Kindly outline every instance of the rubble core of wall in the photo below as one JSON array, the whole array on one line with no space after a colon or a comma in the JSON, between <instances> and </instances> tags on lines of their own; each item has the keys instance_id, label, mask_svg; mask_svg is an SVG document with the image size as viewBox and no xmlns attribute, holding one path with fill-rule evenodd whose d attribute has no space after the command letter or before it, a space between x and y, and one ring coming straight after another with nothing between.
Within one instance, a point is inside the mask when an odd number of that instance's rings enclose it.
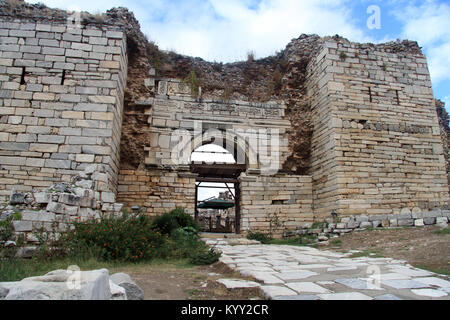
<instances>
[{"instance_id":1,"label":"rubble core of wall","mask_svg":"<svg viewBox=\"0 0 450 320\"><path fill-rule=\"evenodd\" d=\"M138 102L148 100L149 96L155 96L155 86L143 87L144 81L173 78L185 80L191 71L194 71L198 79L197 85L201 87L200 102L205 99L222 100L225 104L230 101L257 102L273 101L287 105L285 119L291 121L292 127L289 131L289 146L291 154L282 169L293 173L304 174L309 166L310 143L312 126L310 122L308 102L304 100L304 90L303 85L306 75L306 67L313 54L318 50L321 38L315 35L302 35L297 39L293 39L287 47L277 55L257 60L224 64L207 62L199 58L193 58L170 52L161 52L152 44L148 42L142 43L136 55L129 62L129 88L126 92L125 99L125 110L121 151L122 157L128 160L123 162L123 169L136 169L144 163L143 151L150 138L145 134L146 126L142 120L145 109L139 107ZM143 65L149 55L154 55L157 51L162 57L157 69ZM142 70L154 70L157 74L148 73Z\"/></svg>"},{"instance_id":2,"label":"rubble core of wall","mask_svg":"<svg viewBox=\"0 0 450 320\"><path fill-rule=\"evenodd\" d=\"M86 221L92 219L99 219L101 215L108 214L118 215L122 214L123 204L115 203L115 196L113 192L99 194L96 190L96 184L103 182L107 177L105 165L99 164L89 164L84 171L74 176L70 183L61 182L44 189L36 189L30 192L11 191L8 203L0 205L0 222L20 212L21 219L11 221L15 239L22 237L28 245L38 244L37 232L50 232L55 236L69 229L74 221ZM28 256L32 254L34 247L20 248L19 256Z\"/></svg>"},{"instance_id":3,"label":"rubble core of wall","mask_svg":"<svg viewBox=\"0 0 450 320\"><path fill-rule=\"evenodd\" d=\"M420 227L432 225L436 225L443 228L447 227L450 217L450 210L445 210L438 209L430 211L424 211L417 207L410 210L406 208L397 214L363 215L338 218L327 218L322 222L313 224L312 222L302 222L298 224L296 230L283 232L283 237L294 237L299 235L312 234L317 235L320 241L325 241L329 238L335 237L355 231L360 231L371 228L386 228L409 227Z\"/></svg>"},{"instance_id":4,"label":"rubble core of wall","mask_svg":"<svg viewBox=\"0 0 450 320\"><path fill-rule=\"evenodd\" d=\"M2 2L0 6L0 27L2 34L0 73L1 84L0 95L0 132L0 196L6 198L12 188L29 193L33 188L46 187L58 182L70 182L72 176L83 170L90 163L105 164L108 178L97 186L97 191L116 191L119 166L119 150L122 120L123 98L127 68L126 49L126 40L120 24L112 24L115 18L105 15L103 21L98 21L91 15L83 14L71 24L71 15L63 10L49 9L42 5L31 5L17 1L12 9Z\"/></svg>"}]
</instances>

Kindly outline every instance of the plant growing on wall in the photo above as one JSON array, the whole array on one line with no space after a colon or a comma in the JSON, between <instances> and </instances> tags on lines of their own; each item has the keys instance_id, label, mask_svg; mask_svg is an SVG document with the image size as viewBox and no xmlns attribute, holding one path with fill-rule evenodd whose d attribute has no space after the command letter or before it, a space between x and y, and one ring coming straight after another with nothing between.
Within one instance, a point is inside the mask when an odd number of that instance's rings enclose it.
<instances>
[{"instance_id":1,"label":"plant growing on wall","mask_svg":"<svg viewBox=\"0 0 450 320\"><path fill-rule=\"evenodd\" d=\"M199 93L199 81L195 71L191 70L187 77L183 79L182 84L183 85L187 85L190 87L191 95L193 98L197 98Z\"/></svg>"},{"instance_id":2,"label":"plant growing on wall","mask_svg":"<svg viewBox=\"0 0 450 320\"><path fill-rule=\"evenodd\" d=\"M280 212L280 209L277 209L276 211L270 212L266 215L267 220L269 223L269 237L272 238L273 234L274 231L283 227L283 223L279 216Z\"/></svg>"}]
</instances>

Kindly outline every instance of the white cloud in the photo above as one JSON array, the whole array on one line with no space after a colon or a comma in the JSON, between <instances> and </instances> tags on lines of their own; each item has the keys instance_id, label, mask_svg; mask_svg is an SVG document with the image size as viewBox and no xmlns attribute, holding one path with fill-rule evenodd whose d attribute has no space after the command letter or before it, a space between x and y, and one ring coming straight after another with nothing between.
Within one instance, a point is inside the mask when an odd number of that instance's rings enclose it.
<instances>
[{"instance_id":1,"label":"white cloud","mask_svg":"<svg viewBox=\"0 0 450 320\"><path fill-rule=\"evenodd\" d=\"M163 49L170 49L186 55L202 57L207 60L227 62L245 59L248 51L254 51L257 58L270 55L284 48L291 39L298 37L301 33L325 35L339 34L353 41L368 41L373 40L364 36L364 31L356 27L356 22L352 20L349 0L229 0L197 0L173 1L155 0L151 1L141 0L81 0L74 2L66 0L38 0L29 2L42 2L51 7L57 7L67 9L74 6L92 13L103 12L112 7L123 6L127 7L134 12L139 21L144 32Z\"/></svg>"},{"instance_id":2,"label":"white cloud","mask_svg":"<svg viewBox=\"0 0 450 320\"><path fill-rule=\"evenodd\" d=\"M434 85L444 80L450 79L450 10L450 5L444 3L440 3L434 0L428 0L417 6L411 4L395 13L398 19L404 23L402 37L417 40L419 44L424 47L428 59L430 72L433 83Z\"/></svg>"},{"instance_id":3,"label":"white cloud","mask_svg":"<svg viewBox=\"0 0 450 320\"><path fill-rule=\"evenodd\" d=\"M162 48L173 49L180 53L192 56L199 56L206 59L227 62L245 59L247 52L254 51L257 57L262 57L270 55L276 51L284 48L289 41L303 33L315 33L321 35L330 35L339 34L355 41L368 41L362 30L355 27L356 23L351 19L351 13L346 7L347 1L341 0L296 1L292 0L264 0L250 8L244 2L236 0L221 1L217 0L199 1L190 0L174 8L172 4L167 4L166 17L164 21L147 20L144 29L151 39L155 40ZM195 11L188 10L195 3Z\"/></svg>"}]
</instances>

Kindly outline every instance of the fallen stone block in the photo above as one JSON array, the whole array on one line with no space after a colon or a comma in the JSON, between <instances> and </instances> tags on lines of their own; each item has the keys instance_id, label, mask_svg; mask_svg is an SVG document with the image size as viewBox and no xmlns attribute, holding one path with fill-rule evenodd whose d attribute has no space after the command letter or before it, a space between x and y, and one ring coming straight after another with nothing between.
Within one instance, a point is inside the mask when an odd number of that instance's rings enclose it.
<instances>
[{"instance_id":1,"label":"fallen stone block","mask_svg":"<svg viewBox=\"0 0 450 320\"><path fill-rule=\"evenodd\" d=\"M80 200L81 198L77 196L70 193L61 193L59 197L59 202L62 203L72 206L79 206L80 204Z\"/></svg>"},{"instance_id":2,"label":"fallen stone block","mask_svg":"<svg viewBox=\"0 0 450 320\"><path fill-rule=\"evenodd\" d=\"M406 226L413 226L414 224L414 219L398 219L398 225L399 227Z\"/></svg>"},{"instance_id":3,"label":"fallen stone block","mask_svg":"<svg viewBox=\"0 0 450 320\"><path fill-rule=\"evenodd\" d=\"M396 219L389 219L390 226L393 227L398 227L398 220Z\"/></svg>"},{"instance_id":4,"label":"fallen stone block","mask_svg":"<svg viewBox=\"0 0 450 320\"><path fill-rule=\"evenodd\" d=\"M12 190L10 196L9 203L12 205L24 204L25 202L25 195L21 193L17 192L14 190Z\"/></svg>"},{"instance_id":5,"label":"fallen stone block","mask_svg":"<svg viewBox=\"0 0 450 320\"><path fill-rule=\"evenodd\" d=\"M122 273L116 273L110 276L110 280L117 285L125 289L127 298L129 300L143 300L144 298L144 294L142 290L131 278L128 274Z\"/></svg>"},{"instance_id":6,"label":"fallen stone block","mask_svg":"<svg viewBox=\"0 0 450 320\"><path fill-rule=\"evenodd\" d=\"M109 282L111 292L111 296L110 300L127 300L127 297L125 289L119 286L112 281L110 279Z\"/></svg>"},{"instance_id":7,"label":"fallen stone block","mask_svg":"<svg viewBox=\"0 0 450 320\"><path fill-rule=\"evenodd\" d=\"M436 220L436 224L442 225L446 225L448 222L448 218L446 217L437 217Z\"/></svg>"},{"instance_id":8,"label":"fallen stone block","mask_svg":"<svg viewBox=\"0 0 450 320\"><path fill-rule=\"evenodd\" d=\"M422 226L426 225L424 223L424 219L415 219L414 222L414 226Z\"/></svg>"},{"instance_id":9,"label":"fallen stone block","mask_svg":"<svg viewBox=\"0 0 450 320\"><path fill-rule=\"evenodd\" d=\"M109 283L109 274L107 269L101 269L90 271L78 271L58 270L50 272L43 276L26 278L12 286L4 299L7 300L107 300L111 299L111 291Z\"/></svg>"},{"instance_id":10,"label":"fallen stone block","mask_svg":"<svg viewBox=\"0 0 450 320\"><path fill-rule=\"evenodd\" d=\"M381 226L382 220L375 220L373 221L372 222L372 226L373 228L377 228Z\"/></svg>"},{"instance_id":11,"label":"fallen stone block","mask_svg":"<svg viewBox=\"0 0 450 320\"><path fill-rule=\"evenodd\" d=\"M436 218L430 217L426 218L423 218L424 224L427 225L432 225L436 223Z\"/></svg>"},{"instance_id":12,"label":"fallen stone block","mask_svg":"<svg viewBox=\"0 0 450 320\"><path fill-rule=\"evenodd\" d=\"M52 200L52 196L51 193L43 192L36 192L38 193L33 193L34 200L36 203L43 204L50 202Z\"/></svg>"},{"instance_id":13,"label":"fallen stone block","mask_svg":"<svg viewBox=\"0 0 450 320\"><path fill-rule=\"evenodd\" d=\"M369 217L365 215L359 215L361 216L356 216L356 222L367 222L369 221Z\"/></svg>"},{"instance_id":14,"label":"fallen stone block","mask_svg":"<svg viewBox=\"0 0 450 320\"><path fill-rule=\"evenodd\" d=\"M360 229L371 228L372 226L372 222L366 221L364 221L360 223L359 227Z\"/></svg>"},{"instance_id":15,"label":"fallen stone block","mask_svg":"<svg viewBox=\"0 0 450 320\"><path fill-rule=\"evenodd\" d=\"M30 221L12 221L12 223L14 231L19 232L28 232L32 231L32 222Z\"/></svg>"},{"instance_id":16,"label":"fallen stone block","mask_svg":"<svg viewBox=\"0 0 450 320\"><path fill-rule=\"evenodd\" d=\"M351 229L358 228L360 224L360 223L361 222L351 221L347 223L347 228L353 228Z\"/></svg>"}]
</instances>

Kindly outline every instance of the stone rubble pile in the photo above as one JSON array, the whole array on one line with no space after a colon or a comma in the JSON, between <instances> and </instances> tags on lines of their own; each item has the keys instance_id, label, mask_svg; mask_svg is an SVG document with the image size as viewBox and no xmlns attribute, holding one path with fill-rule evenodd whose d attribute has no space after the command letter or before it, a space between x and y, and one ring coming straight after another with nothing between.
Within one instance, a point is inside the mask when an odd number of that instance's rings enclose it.
<instances>
[{"instance_id":1,"label":"stone rubble pile","mask_svg":"<svg viewBox=\"0 0 450 320\"><path fill-rule=\"evenodd\" d=\"M405 208L400 213L394 214L366 215L352 216L334 220L332 219L326 219L324 223L320 227L314 228L313 222L305 222L300 224L295 231L289 231L284 233L284 237L290 237L298 235L312 234L317 235L319 241L326 241L330 238L355 231L359 231L371 228L419 227L429 225L437 225L443 227L447 227L450 216L450 210L446 207L425 212L416 207L411 210Z\"/></svg>"},{"instance_id":2,"label":"stone rubble pile","mask_svg":"<svg viewBox=\"0 0 450 320\"><path fill-rule=\"evenodd\" d=\"M112 192L110 197L105 196L105 192L102 192L101 201L99 191L96 191L96 184L104 181L107 177L104 166L99 164L91 164L85 168L85 170L74 176L71 184L63 183L53 184L50 188L26 193L22 193L12 190L9 203L0 206L0 222L7 219L12 215L16 215L11 222L14 233L15 239L23 235L26 244L35 244L39 241L35 234L39 230L58 233L68 230L73 222L77 220L82 221L88 220L92 218L97 219L103 214L121 215L123 204L115 203L114 195ZM32 254L34 247L27 247L20 250L22 256L28 256ZM17 214L21 217L16 218Z\"/></svg>"},{"instance_id":3,"label":"stone rubble pile","mask_svg":"<svg viewBox=\"0 0 450 320\"><path fill-rule=\"evenodd\" d=\"M43 276L31 277L15 282L0 282L0 300L144 300L144 295L142 290L127 274L121 273L117 273L110 276L108 269L101 269L89 271L61 270L51 271Z\"/></svg>"}]
</instances>

